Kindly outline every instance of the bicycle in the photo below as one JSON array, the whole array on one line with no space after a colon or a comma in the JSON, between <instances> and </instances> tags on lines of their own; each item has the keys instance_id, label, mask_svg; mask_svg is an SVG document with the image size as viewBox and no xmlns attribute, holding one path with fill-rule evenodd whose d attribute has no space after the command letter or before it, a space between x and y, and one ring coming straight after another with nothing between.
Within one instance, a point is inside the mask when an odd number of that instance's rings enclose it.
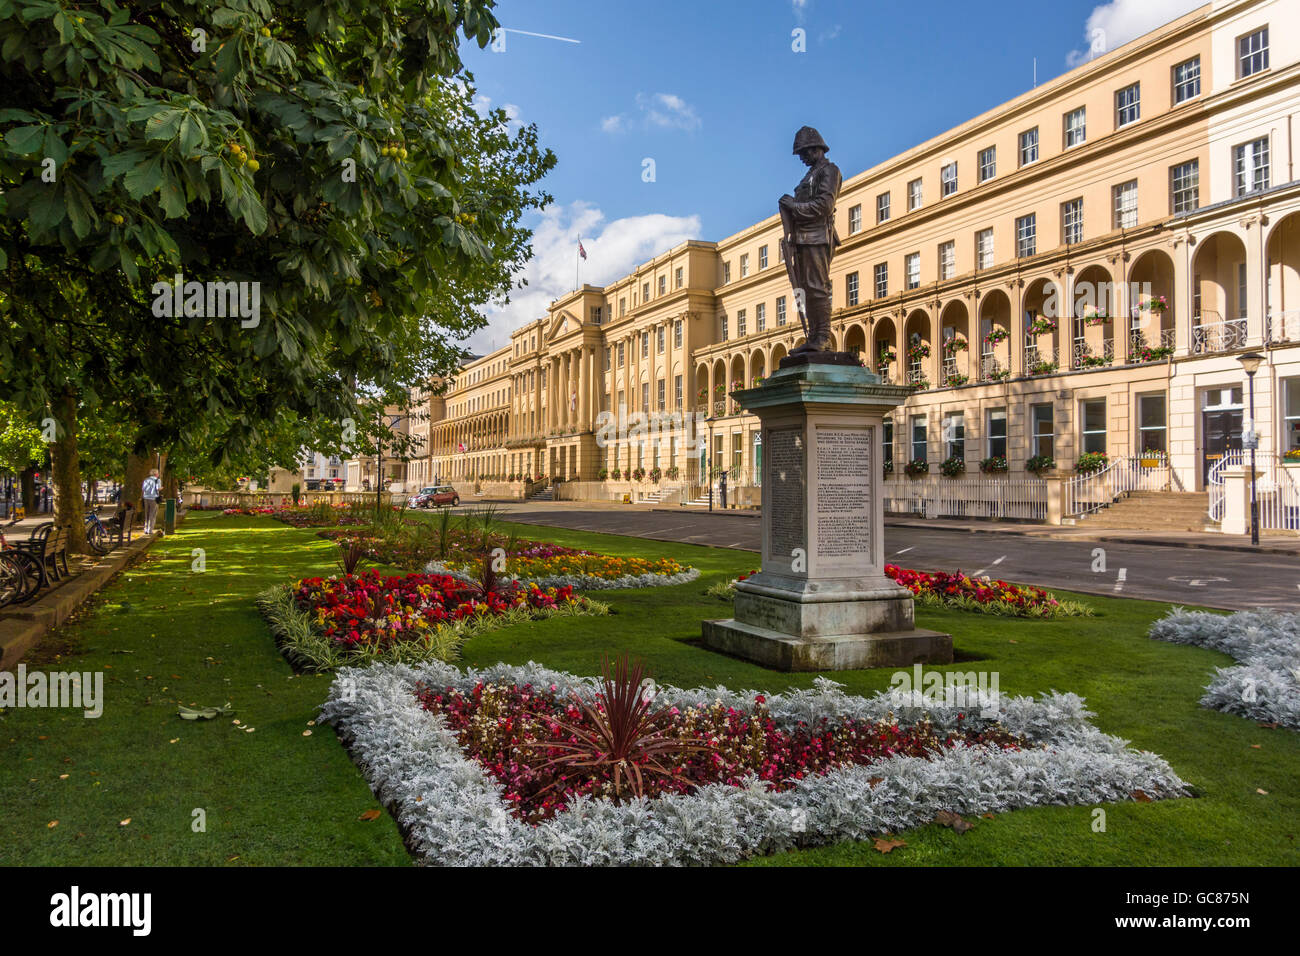
<instances>
[{"instance_id":1,"label":"bicycle","mask_svg":"<svg viewBox=\"0 0 1300 956\"><path fill-rule=\"evenodd\" d=\"M28 553L9 546L3 532L0 530L0 608L12 603L21 603L35 593L41 585L42 573L38 558ZM10 525L16 523L16 518Z\"/></svg>"},{"instance_id":2,"label":"bicycle","mask_svg":"<svg viewBox=\"0 0 1300 956\"><path fill-rule=\"evenodd\" d=\"M107 527L100 518L96 510L85 514L87 544L99 555L108 554L113 548L111 533Z\"/></svg>"}]
</instances>

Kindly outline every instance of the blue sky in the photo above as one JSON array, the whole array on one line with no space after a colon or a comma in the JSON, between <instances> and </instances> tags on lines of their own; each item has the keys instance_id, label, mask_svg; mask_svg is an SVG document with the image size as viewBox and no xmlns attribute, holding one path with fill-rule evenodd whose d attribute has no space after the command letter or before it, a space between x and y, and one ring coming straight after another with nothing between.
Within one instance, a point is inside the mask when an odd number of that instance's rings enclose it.
<instances>
[{"instance_id":1,"label":"blue sky","mask_svg":"<svg viewBox=\"0 0 1300 956\"><path fill-rule=\"evenodd\" d=\"M1037 0L878 2L874 0L662 0L501 0L496 13L507 31L500 53L466 45L463 54L485 104L504 108L521 122L538 124L542 142L557 154L558 166L544 183L556 203L532 222L536 232L528 288L512 295L511 304L489 313L489 328L470 339L477 351L505 345L511 328L542 315L549 301L575 287L574 251L579 233L588 254L581 281L602 285L686 238L721 239L771 214L779 195L794 188L804 169L790 149L794 131L805 122L820 129L846 178L1032 88L1035 56L1040 84L1085 58L1093 37L1110 49L1198 5L1190 0ZM795 29L803 29L806 52L793 51ZM654 182L642 180L645 160L654 162ZM528 36L530 32L578 41Z\"/></svg>"}]
</instances>

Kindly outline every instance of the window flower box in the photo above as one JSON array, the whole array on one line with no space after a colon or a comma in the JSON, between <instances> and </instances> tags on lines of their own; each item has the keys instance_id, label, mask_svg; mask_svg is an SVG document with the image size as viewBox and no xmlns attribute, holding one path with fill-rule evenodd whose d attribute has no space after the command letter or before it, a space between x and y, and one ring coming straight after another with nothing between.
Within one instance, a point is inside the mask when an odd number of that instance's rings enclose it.
<instances>
[{"instance_id":1,"label":"window flower box","mask_svg":"<svg viewBox=\"0 0 1300 956\"><path fill-rule=\"evenodd\" d=\"M1039 336L1054 333L1057 329L1057 324L1056 320L1043 316L1038 316L1028 325L1027 332L1031 335Z\"/></svg>"},{"instance_id":2,"label":"window flower box","mask_svg":"<svg viewBox=\"0 0 1300 956\"><path fill-rule=\"evenodd\" d=\"M1009 331L1000 327L994 327L984 337L984 343L991 345L995 345L1006 340L1010 337Z\"/></svg>"},{"instance_id":3,"label":"window flower box","mask_svg":"<svg viewBox=\"0 0 1300 956\"><path fill-rule=\"evenodd\" d=\"M951 456L943 461L940 465L939 470L942 475L949 478L957 478L962 476L965 472L965 462L963 458L956 456Z\"/></svg>"},{"instance_id":4,"label":"window flower box","mask_svg":"<svg viewBox=\"0 0 1300 956\"><path fill-rule=\"evenodd\" d=\"M909 348L907 354L909 358L914 361L925 358L928 358L931 354L931 349L928 343L921 342Z\"/></svg>"},{"instance_id":5,"label":"window flower box","mask_svg":"<svg viewBox=\"0 0 1300 956\"><path fill-rule=\"evenodd\" d=\"M906 463L903 470L908 477L918 477L929 473L929 462L926 460L911 460Z\"/></svg>"},{"instance_id":6,"label":"window flower box","mask_svg":"<svg viewBox=\"0 0 1300 956\"><path fill-rule=\"evenodd\" d=\"M1039 475L1055 469L1056 465L1054 457L1045 455L1035 455L1028 459L1025 466L1026 470L1032 474Z\"/></svg>"},{"instance_id":7,"label":"window flower box","mask_svg":"<svg viewBox=\"0 0 1300 956\"><path fill-rule=\"evenodd\" d=\"M1080 474L1091 474L1101 470L1108 464L1108 456L1104 453L1084 453L1078 459L1076 463L1076 472Z\"/></svg>"},{"instance_id":8,"label":"window flower box","mask_svg":"<svg viewBox=\"0 0 1300 956\"><path fill-rule=\"evenodd\" d=\"M1008 460L1003 456L991 456L981 460L979 465L981 473L988 474L1003 474L1008 472L1009 468Z\"/></svg>"},{"instance_id":9,"label":"window flower box","mask_svg":"<svg viewBox=\"0 0 1300 956\"><path fill-rule=\"evenodd\" d=\"M960 337L954 337L945 341L943 347L945 355L953 355L959 352L967 350L968 346L967 339Z\"/></svg>"}]
</instances>

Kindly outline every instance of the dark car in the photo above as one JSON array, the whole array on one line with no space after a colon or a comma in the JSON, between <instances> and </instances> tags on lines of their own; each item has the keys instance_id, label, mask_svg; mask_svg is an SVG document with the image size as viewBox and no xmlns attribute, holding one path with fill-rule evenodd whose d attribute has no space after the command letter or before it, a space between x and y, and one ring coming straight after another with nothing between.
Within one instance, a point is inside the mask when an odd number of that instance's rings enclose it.
<instances>
[{"instance_id":1,"label":"dark car","mask_svg":"<svg viewBox=\"0 0 1300 956\"><path fill-rule=\"evenodd\" d=\"M421 489L411 500L410 504L415 507L424 508L450 506L459 506L459 497L453 486L445 485L441 486L429 486Z\"/></svg>"}]
</instances>

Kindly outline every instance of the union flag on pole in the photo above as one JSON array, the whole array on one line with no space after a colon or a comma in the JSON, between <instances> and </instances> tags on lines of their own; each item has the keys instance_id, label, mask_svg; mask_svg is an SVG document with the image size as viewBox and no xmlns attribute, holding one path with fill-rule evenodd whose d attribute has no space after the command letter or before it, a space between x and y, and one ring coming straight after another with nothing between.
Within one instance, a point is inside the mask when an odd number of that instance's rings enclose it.
<instances>
[{"instance_id":1,"label":"union flag on pole","mask_svg":"<svg viewBox=\"0 0 1300 956\"><path fill-rule=\"evenodd\" d=\"M583 260L587 260L587 255L579 237L579 243L578 250L579 254Z\"/></svg>"}]
</instances>

